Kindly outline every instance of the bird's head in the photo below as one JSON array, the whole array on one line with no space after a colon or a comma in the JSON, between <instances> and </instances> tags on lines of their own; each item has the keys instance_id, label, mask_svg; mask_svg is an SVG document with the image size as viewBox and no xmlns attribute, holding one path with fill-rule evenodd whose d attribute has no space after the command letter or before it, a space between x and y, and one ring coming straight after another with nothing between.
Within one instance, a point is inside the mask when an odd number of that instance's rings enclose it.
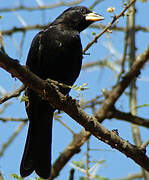
<instances>
[{"instance_id":1,"label":"bird's head","mask_svg":"<svg viewBox=\"0 0 149 180\"><path fill-rule=\"evenodd\" d=\"M72 7L65 10L54 22L54 24L61 23L68 27L69 28L76 30L80 32L87 28L88 26L94 22L99 21L104 19L103 16L100 15L94 12L83 6L75 6L77 7Z\"/></svg>"}]
</instances>

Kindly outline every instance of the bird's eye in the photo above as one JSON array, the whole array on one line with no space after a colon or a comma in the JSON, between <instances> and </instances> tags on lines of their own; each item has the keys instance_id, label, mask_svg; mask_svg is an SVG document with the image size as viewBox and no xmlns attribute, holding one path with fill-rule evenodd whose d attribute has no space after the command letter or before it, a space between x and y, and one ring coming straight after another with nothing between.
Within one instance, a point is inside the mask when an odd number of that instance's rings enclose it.
<instances>
[{"instance_id":1,"label":"bird's eye","mask_svg":"<svg viewBox=\"0 0 149 180\"><path fill-rule=\"evenodd\" d=\"M81 13L85 13L85 9L81 8L80 11Z\"/></svg>"}]
</instances>

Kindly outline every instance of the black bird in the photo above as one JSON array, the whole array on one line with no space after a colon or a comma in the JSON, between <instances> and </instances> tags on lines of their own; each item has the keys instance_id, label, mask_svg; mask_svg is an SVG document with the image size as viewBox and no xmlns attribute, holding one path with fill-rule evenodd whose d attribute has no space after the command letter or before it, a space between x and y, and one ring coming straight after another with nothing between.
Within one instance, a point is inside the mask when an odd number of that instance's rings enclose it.
<instances>
[{"instance_id":1,"label":"black bird","mask_svg":"<svg viewBox=\"0 0 149 180\"><path fill-rule=\"evenodd\" d=\"M34 38L31 45L28 56L26 64L30 70L44 80L49 78L68 85L73 85L78 76L79 75L82 63L82 47L79 33L89 26L93 22L105 19L100 15L93 12L87 8L82 6L78 6L76 7L72 7L66 10L57 18L43 30L38 33ZM50 176L51 162L51 154L52 132L52 122L53 114L55 110L47 101L43 100L40 96L30 89L26 89L26 94L29 100L26 104L26 110L28 115L29 121L29 128L24 152L20 168L20 173L23 178L31 174L34 170L39 176L43 178L47 178ZM65 95L69 93L70 89L62 88L59 90Z\"/></svg>"}]
</instances>

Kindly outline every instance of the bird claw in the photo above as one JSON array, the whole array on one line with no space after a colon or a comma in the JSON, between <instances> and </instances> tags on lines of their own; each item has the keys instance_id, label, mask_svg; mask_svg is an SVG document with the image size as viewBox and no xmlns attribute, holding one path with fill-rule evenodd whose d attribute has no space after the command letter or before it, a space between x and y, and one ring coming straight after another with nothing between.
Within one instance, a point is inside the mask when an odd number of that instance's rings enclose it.
<instances>
[{"instance_id":1,"label":"bird claw","mask_svg":"<svg viewBox=\"0 0 149 180\"><path fill-rule=\"evenodd\" d=\"M64 96L68 99L67 100L71 101L71 103L76 103L78 107L79 105L80 107L79 100L76 99L72 97L67 94L67 95Z\"/></svg>"}]
</instances>

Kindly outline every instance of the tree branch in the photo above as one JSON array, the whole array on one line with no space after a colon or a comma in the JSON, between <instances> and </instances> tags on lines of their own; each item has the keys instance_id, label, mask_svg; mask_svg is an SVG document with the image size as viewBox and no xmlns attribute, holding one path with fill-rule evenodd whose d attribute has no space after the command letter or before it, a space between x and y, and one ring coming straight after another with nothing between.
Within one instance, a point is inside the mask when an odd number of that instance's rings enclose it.
<instances>
[{"instance_id":1,"label":"tree branch","mask_svg":"<svg viewBox=\"0 0 149 180\"><path fill-rule=\"evenodd\" d=\"M16 137L26 124L27 121L23 121L25 122L20 123L16 130L14 132L10 137L7 142L3 143L2 146L1 150L0 151L0 158L2 156L4 152L13 141Z\"/></svg>"},{"instance_id":2,"label":"tree branch","mask_svg":"<svg viewBox=\"0 0 149 180\"><path fill-rule=\"evenodd\" d=\"M9 94L7 94L1 98L0 99L0 104L1 104L10 99L14 97L16 97L20 96L21 92L25 90L25 86L23 84L20 88L13 92Z\"/></svg>"},{"instance_id":3,"label":"tree branch","mask_svg":"<svg viewBox=\"0 0 149 180\"><path fill-rule=\"evenodd\" d=\"M10 29L5 30L1 30L1 34L4 35L12 35L14 33L21 32L25 32L31 30L39 29L43 29L46 28L47 25L41 25L37 24L35 25L28 25L24 27L14 27ZM135 28L136 33L138 31L149 32L149 28L148 27L144 27L137 25ZM93 24L89 26L89 28L104 29L106 28L106 26L101 24ZM125 32L126 30L126 28L122 27L121 27L115 25L111 27L111 29L117 31L121 31Z\"/></svg>"},{"instance_id":4,"label":"tree branch","mask_svg":"<svg viewBox=\"0 0 149 180\"><path fill-rule=\"evenodd\" d=\"M22 81L26 86L32 89L42 96L46 100L47 100L58 109L60 109L64 111L88 131L89 131L96 137L100 140L108 144L113 148L118 150L135 161L138 164L148 171L149 171L149 158L145 154L145 150L139 147L133 145L121 138L115 133L110 131L102 126L98 121L103 120L106 116L105 115L108 111L114 104L127 87L133 78L139 75L140 70L147 61L149 57L149 45L142 55L138 57L132 68L123 78L117 85L110 93L108 98L106 99L104 103L98 111L98 115L96 114L98 120L94 117L91 117L81 109L77 102L74 101L71 97L65 96L59 91L58 86L55 85L54 81L50 80L48 82L41 79L31 72L26 68L20 65L17 60L14 60L0 52L0 66L7 71L14 77L16 77Z\"/></svg>"},{"instance_id":5,"label":"tree branch","mask_svg":"<svg viewBox=\"0 0 149 180\"><path fill-rule=\"evenodd\" d=\"M140 72L141 68L142 68L149 58L149 44L147 48L140 56L138 56L133 65L131 69L122 79L114 88L111 92L108 93L108 98L106 99L101 107L97 112L95 116L96 118L100 120L105 118L106 116L107 111L111 109L114 105L115 103L122 94L124 91L128 86L132 80L140 74ZM106 113L103 113L104 112Z\"/></svg>"},{"instance_id":6,"label":"tree branch","mask_svg":"<svg viewBox=\"0 0 149 180\"><path fill-rule=\"evenodd\" d=\"M109 111L108 112L106 116L106 118L110 119L115 118L121 120L126 121L130 123L133 123L138 125L143 126L147 128L149 128L149 119L146 119L133 115L129 112L128 113L126 112L119 111L118 109L114 108L113 108Z\"/></svg>"},{"instance_id":7,"label":"tree branch","mask_svg":"<svg viewBox=\"0 0 149 180\"><path fill-rule=\"evenodd\" d=\"M60 1L56 3L50 5L38 6L33 7L21 6L23 5L11 8L4 8L0 9L0 12L8 12L13 11L24 10L29 11L42 10L51 9L62 6L71 6L76 5L82 2L84 0L74 0L76 1L68 2Z\"/></svg>"},{"instance_id":8,"label":"tree branch","mask_svg":"<svg viewBox=\"0 0 149 180\"><path fill-rule=\"evenodd\" d=\"M131 180L142 179L143 177L142 171L141 173L131 174L133 175L128 175L127 177L114 179L112 180Z\"/></svg>"}]
</instances>

